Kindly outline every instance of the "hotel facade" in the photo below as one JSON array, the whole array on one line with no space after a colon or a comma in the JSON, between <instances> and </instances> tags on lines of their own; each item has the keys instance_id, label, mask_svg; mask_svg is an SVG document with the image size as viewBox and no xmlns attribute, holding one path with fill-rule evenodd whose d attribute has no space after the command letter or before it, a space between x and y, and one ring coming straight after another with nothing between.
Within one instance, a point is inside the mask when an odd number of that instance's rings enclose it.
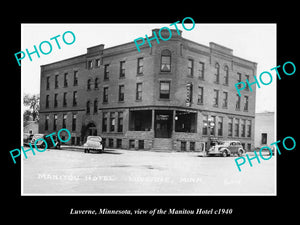
<instances>
[{"instance_id":1,"label":"hotel facade","mask_svg":"<svg viewBox=\"0 0 300 225\"><path fill-rule=\"evenodd\" d=\"M162 41L158 44L155 39L151 41L152 47L147 44L139 47L142 51L138 52L134 42L124 44L104 49L104 44L88 48L86 54L49 64L41 66L39 133L49 134L58 131L62 128L67 128L71 134L70 145L82 145L88 135L98 135L104 138L106 147L129 149L156 149L180 151L201 151L213 140L239 140L247 151L254 147L255 105L255 85L252 85L253 92L246 88L238 95L234 85L247 79L252 83L256 74L257 63L246 60L233 55L233 50L212 42L206 46L184 38L175 30L171 30L172 38L167 41ZM169 33L165 29L160 35L168 37ZM152 30L157 33L159 29Z\"/></svg>"}]
</instances>

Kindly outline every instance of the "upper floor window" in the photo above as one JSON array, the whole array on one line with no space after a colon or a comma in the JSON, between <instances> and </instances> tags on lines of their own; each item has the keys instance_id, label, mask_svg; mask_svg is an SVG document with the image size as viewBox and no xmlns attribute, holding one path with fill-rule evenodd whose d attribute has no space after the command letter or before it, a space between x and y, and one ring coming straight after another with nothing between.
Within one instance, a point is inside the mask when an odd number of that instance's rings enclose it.
<instances>
[{"instance_id":1,"label":"upper floor window","mask_svg":"<svg viewBox=\"0 0 300 225\"><path fill-rule=\"evenodd\" d=\"M104 67L104 80L108 80L109 78L109 64L106 64Z\"/></svg>"},{"instance_id":2,"label":"upper floor window","mask_svg":"<svg viewBox=\"0 0 300 225\"><path fill-rule=\"evenodd\" d=\"M49 75L46 79L46 90L49 90L50 88L50 79Z\"/></svg>"},{"instance_id":3,"label":"upper floor window","mask_svg":"<svg viewBox=\"0 0 300 225\"><path fill-rule=\"evenodd\" d=\"M203 62L199 62L199 71L198 69L199 74L198 75L199 79L204 80L204 63Z\"/></svg>"},{"instance_id":4,"label":"upper floor window","mask_svg":"<svg viewBox=\"0 0 300 225\"><path fill-rule=\"evenodd\" d=\"M229 70L228 66L225 66L224 69L225 72L224 77L224 83L222 84L227 85L228 85L229 75Z\"/></svg>"},{"instance_id":5,"label":"upper floor window","mask_svg":"<svg viewBox=\"0 0 300 225\"><path fill-rule=\"evenodd\" d=\"M171 52L167 49L166 49L161 52L161 71L164 72L170 72L171 70Z\"/></svg>"},{"instance_id":6,"label":"upper floor window","mask_svg":"<svg viewBox=\"0 0 300 225\"><path fill-rule=\"evenodd\" d=\"M215 77L215 82L214 80L215 83L219 83L220 71L220 66L217 62L215 65L216 70Z\"/></svg>"},{"instance_id":7,"label":"upper floor window","mask_svg":"<svg viewBox=\"0 0 300 225\"><path fill-rule=\"evenodd\" d=\"M170 81L160 81L160 96L159 94L160 99L169 99L170 97Z\"/></svg>"},{"instance_id":8,"label":"upper floor window","mask_svg":"<svg viewBox=\"0 0 300 225\"><path fill-rule=\"evenodd\" d=\"M73 85L76 86L78 85L78 71L74 71L74 76Z\"/></svg>"},{"instance_id":9,"label":"upper floor window","mask_svg":"<svg viewBox=\"0 0 300 225\"><path fill-rule=\"evenodd\" d=\"M87 90L91 90L91 79L88 79L87 84Z\"/></svg>"},{"instance_id":10,"label":"upper floor window","mask_svg":"<svg viewBox=\"0 0 300 225\"><path fill-rule=\"evenodd\" d=\"M193 72L194 68L193 70L194 64L194 60L192 59L188 59L188 74L189 76L193 76Z\"/></svg>"},{"instance_id":11,"label":"upper floor window","mask_svg":"<svg viewBox=\"0 0 300 225\"><path fill-rule=\"evenodd\" d=\"M64 76L64 87L68 87L68 73L65 73Z\"/></svg>"},{"instance_id":12,"label":"upper floor window","mask_svg":"<svg viewBox=\"0 0 300 225\"><path fill-rule=\"evenodd\" d=\"M91 60L89 60L87 64L88 68L88 69L92 69L93 67L93 61Z\"/></svg>"},{"instance_id":13,"label":"upper floor window","mask_svg":"<svg viewBox=\"0 0 300 225\"><path fill-rule=\"evenodd\" d=\"M125 76L125 61L121 61L120 64L120 73L119 77L122 78L126 77Z\"/></svg>"},{"instance_id":14,"label":"upper floor window","mask_svg":"<svg viewBox=\"0 0 300 225\"><path fill-rule=\"evenodd\" d=\"M96 78L95 77L95 81L94 88L97 89L98 89L98 80L100 79Z\"/></svg>"},{"instance_id":15,"label":"upper floor window","mask_svg":"<svg viewBox=\"0 0 300 225\"><path fill-rule=\"evenodd\" d=\"M137 65L137 74L142 74L143 72L143 58L138 58Z\"/></svg>"}]
</instances>

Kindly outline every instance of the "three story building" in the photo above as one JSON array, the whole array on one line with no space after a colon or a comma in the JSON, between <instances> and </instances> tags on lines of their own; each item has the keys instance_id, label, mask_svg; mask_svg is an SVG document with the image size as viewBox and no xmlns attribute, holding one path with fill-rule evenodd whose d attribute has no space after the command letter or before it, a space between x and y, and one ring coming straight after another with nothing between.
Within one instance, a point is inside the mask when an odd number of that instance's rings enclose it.
<instances>
[{"instance_id":1,"label":"three story building","mask_svg":"<svg viewBox=\"0 0 300 225\"><path fill-rule=\"evenodd\" d=\"M162 41L158 44L155 40L151 41L152 47L146 44L140 47L142 51L138 52L134 42L124 44L105 49L103 44L88 48L85 54L57 62L41 66L40 104L40 111L39 132L48 134L66 128L72 133L70 144L80 146L88 135L99 135L104 138L106 147L118 148L151 149L167 149L187 151L203 150L205 144L216 138L222 140L239 140L247 150L254 147L255 85L251 86L254 90L244 89L240 98L234 86L237 82L248 80L253 83L257 64L233 55L233 50L212 42L206 46L184 38L176 30L172 30L172 38L167 41ZM214 126L208 127L208 120L212 121ZM162 32L161 35L168 37L169 33Z\"/></svg>"}]
</instances>

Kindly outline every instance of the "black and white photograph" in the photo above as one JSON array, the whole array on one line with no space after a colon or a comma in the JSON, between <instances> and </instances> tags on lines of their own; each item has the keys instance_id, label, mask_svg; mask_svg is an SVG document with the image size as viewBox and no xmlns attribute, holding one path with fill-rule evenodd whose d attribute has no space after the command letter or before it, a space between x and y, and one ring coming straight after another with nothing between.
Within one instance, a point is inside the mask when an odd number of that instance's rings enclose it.
<instances>
[{"instance_id":1,"label":"black and white photograph","mask_svg":"<svg viewBox=\"0 0 300 225\"><path fill-rule=\"evenodd\" d=\"M12 158L11 163L20 157L21 169L21 196L277 196L277 162L278 152L276 148L276 110L277 82L281 82L276 71L280 71L281 78L292 76L296 69L292 61L277 62L277 27L276 23L202 23L191 17L178 17L171 23L71 23L67 24L53 23L21 23L21 50L15 55L17 67L21 64L21 99L22 147L10 153ZM282 141L287 149L291 149L295 140L288 137Z\"/></svg>"}]
</instances>

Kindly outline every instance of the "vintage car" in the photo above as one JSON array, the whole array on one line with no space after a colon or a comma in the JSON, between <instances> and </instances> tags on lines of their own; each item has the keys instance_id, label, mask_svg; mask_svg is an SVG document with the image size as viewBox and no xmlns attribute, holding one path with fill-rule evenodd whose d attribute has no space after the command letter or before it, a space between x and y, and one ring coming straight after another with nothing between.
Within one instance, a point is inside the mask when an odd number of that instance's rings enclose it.
<instances>
[{"instance_id":1,"label":"vintage car","mask_svg":"<svg viewBox=\"0 0 300 225\"><path fill-rule=\"evenodd\" d=\"M94 150L100 152L100 153L104 151L104 146L102 138L99 136L88 136L87 139L86 143L84 143L83 148L85 153L89 153L91 151L89 150Z\"/></svg>"},{"instance_id":2,"label":"vintage car","mask_svg":"<svg viewBox=\"0 0 300 225\"><path fill-rule=\"evenodd\" d=\"M221 155L224 157L236 154L238 154L238 156L240 156L245 153L245 149L244 151L243 147L239 141L221 141L216 145L211 147L208 151L207 155Z\"/></svg>"},{"instance_id":3,"label":"vintage car","mask_svg":"<svg viewBox=\"0 0 300 225\"><path fill-rule=\"evenodd\" d=\"M41 148L45 148L45 142L41 140L40 140L35 143L36 140L38 139L42 139L46 140L47 144L47 149L52 148L60 149L61 145L61 144L57 136L56 135L52 135L54 142L54 144L49 135L49 137L45 137L48 135L44 134L34 134L30 143L31 143L32 146L36 145L36 147L40 149Z\"/></svg>"}]
</instances>

